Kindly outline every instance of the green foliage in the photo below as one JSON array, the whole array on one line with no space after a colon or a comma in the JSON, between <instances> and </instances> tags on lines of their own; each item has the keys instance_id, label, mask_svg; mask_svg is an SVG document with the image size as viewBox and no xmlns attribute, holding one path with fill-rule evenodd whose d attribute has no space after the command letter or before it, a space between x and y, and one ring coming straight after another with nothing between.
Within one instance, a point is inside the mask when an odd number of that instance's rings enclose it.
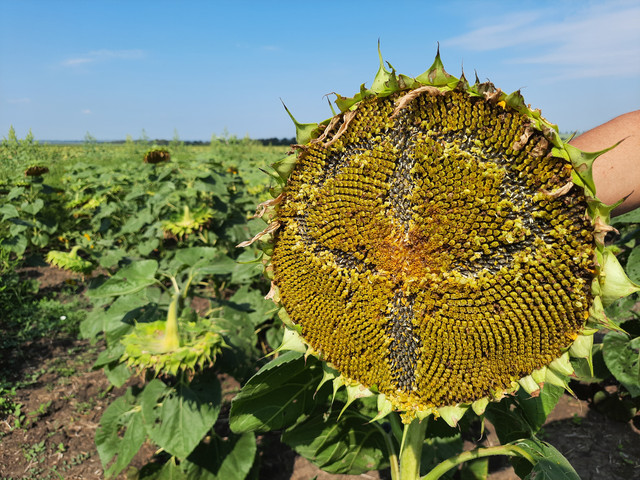
<instances>
[{"instance_id":1,"label":"green foliage","mask_svg":"<svg viewBox=\"0 0 640 480\"><path fill-rule=\"evenodd\" d=\"M103 145L87 134L83 145L59 147L37 144L31 135L20 141L12 129L0 148L0 318L6 328L0 347L17 353L23 343L47 336L76 335L106 343L96 362L115 386L123 386L138 369L144 382L115 400L102 416L95 440L107 477L121 474L146 440L164 452L139 472L139 478L245 479L255 473L258 460L255 432L280 431L283 442L327 472L358 474L390 465L402 446L402 426L395 412L374 420L380 410L372 398L349 398L337 380L328 379L320 361L291 351L267 361L268 345L278 346L282 333L271 302L263 300L270 286L262 277L262 253L255 249L238 250L235 246L265 228L259 220L248 220L258 202L268 199L270 179L257 169L283 155L285 148L264 147L248 140L225 135L202 147L185 146L176 133L169 147L171 162L151 165L140 160L151 144L143 131L140 141L131 140L121 145ZM505 448L518 447L523 453L512 460L521 478L576 478L575 473L558 451L535 437L563 391L547 382L537 398L521 392L489 405L486 412ZM627 333L612 332L594 346L593 365L582 359L573 360L580 381L619 383L620 399L608 393L593 404L622 406L634 415L640 388L638 369L640 321L632 309L638 300L637 295L608 306L607 315ZM43 259L81 273L100 272L91 282L88 295L92 305L69 289L61 298L38 294L36 281L21 279L17 272L25 258ZM444 461L461 459L464 433L480 422L469 412L454 429L441 420L429 419L422 448L422 473L429 471ZM618 258L635 281L640 280L640 213L636 211L614 219L620 233ZM28 422L8 377L0 382L0 415L13 415L19 427ZM244 386L232 403L228 420L218 374L232 375ZM487 478L487 458L469 458L458 474L463 479ZM52 170L42 177L24 177L23 168L38 163ZM175 333L178 344L167 348L164 341ZM453 469L440 478L453 478Z\"/></svg>"},{"instance_id":2,"label":"green foliage","mask_svg":"<svg viewBox=\"0 0 640 480\"><path fill-rule=\"evenodd\" d=\"M198 376L193 382L180 381L174 386L169 386L160 380L156 379L152 381L145 387L140 400L141 411L148 435L157 445L178 458L187 458L196 447L207 432L212 429L220 411L221 403L221 394L220 385L215 375Z\"/></svg>"},{"instance_id":3,"label":"green foliage","mask_svg":"<svg viewBox=\"0 0 640 480\"><path fill-rule=\"evenodd\" d=\"M603 342L604 358L607 366L613 375L629 392L634 397L640 396L640 337L630 338L626 335L616 332L609 332L605 337Z\"/></svg>"},{"instance_id":4,"label":"green foliage","mask_svg":"<svg viewBox=\"0 0 640 480\"><path fill-rule=\"evenodd\" d=\"M80 324L86 316L86 300L75 295L71 288L65 290L57 297L50 295L38 295L38 282L33 280L23 280L15 270L20 264L16 261L10 261L4 267L0 265L0 320L2 324L2 334L0 338L0 349L6 349L6 359L9 363L11 358L18 358L21 353L23 343L36 341L43 338L51 338L67 336L74 337L78 334Z\"/></svg>"},{"instance_id":5,"label":"green foliage","mask_svg":"<svg viewBox=\"0 0 640 480\"><path fill-rule=\"evenodd\" d=\"M626 333L610 331L604 338L602 344L594 346L594 351L602 355L604 366L600 363L599 376L605 379L612 378L621 384L631 397L640 397L640 314L636 308L640 300L640 295L635 293L614 303L606 309L607 316L617 324ZM617 256L632 281L640 283L640 208L614 218L612 223L620 231L615 243L619 251Z\"/></svg>"},{"instance_id":6,"label":"green foliage","mask_svg":"<svg viewBox=\"0 0 640 480\"><path fill-rule=\"evenodd\" d=\"M367 423L371 419L353 410L348 410L341 416L339 411L333 411L327 418L317 415L302 423L285 431L282 436L282 440L289 445L300 455L310 460L321 469L329 473L358 475L368 471L382 469L388 466L384 433Z\"/></svg>"},{"instance_id":7,"label":"green foliage","mask_svg":"<svg viewBox=\"0 0 640 480\"><path fill-rule=\"evenodd\" d=\"M223 403L217 374L228 373L242 381L252 374L265 351L258 348L257 332L268 332L274 324L272 306L263 299L269 284L263 279L259 262L248 265L235 263L238 257L256 259L255 251L238 251L234 246L262 229L261 222L248 220L259 200L256 193L269 189L263 178L256 176L253 194L238 172L281 155L282 150L243 141L233 145L207 146L191 149L174 137L171 163L143 164L142 152L150 147L144 131L140 140L119 146L104 146L88 134L83 145L63 148L37 145L28 138L21 143L11 135L5 145L31 165L33 156L26 160L28 147L38 160L50 151L63 161L44 177L12 178L3 186L7 194L0 196L0 233L2 276L0 303L11 315L14 336L3 337L3 347L11 347L36 334L38 321L50 331L80 334L92 340L104 339L106 346L95 363L115 386L123 386L136 368L144 373L145 383L135 388L131 387L104 412L95 440L107 477L115 477L126 468L145 440L153 443L165 452L157 467L150 465L139 472L142 478L245 478L254 467L257 447L253 433L229 434L225 419L218 419ZM18 279L15 269L26 256L37 262L44 258L60 268L87 274L99 267L102 274L91 280L88 296L94 306L87 315L75 302L69 304L75 312L62 311L47 298L34 303L35 287ZM31 315L38 304L58 316L34 315L31 323L16 313L16 302L23 302ZM243 155L255 152L254 161L243 156L223 157L231 149L242 146ZM13 406L6 388L2 394L6 410ZM223 428L224 438L216 431Z\"/></svg>"},{"instance_id":8,"label":"green foliage","mask_svg":"<svg viewBox=\"0 0 640 480\"><path fill-rule=\"evenodd\" d=\"M296 352L287 352L265 366L254 376L247 383L243 389L234 399L232 405L230 426L234 432L239 433L250 431L262 432L287 428L305 419L312 411L322 396L316 397L315 390L322 377L321 363L308 357L308 366L300 353Z\"/></svg>"},{"instance_id":9,"label":"green foliage","mask_svg":"<svg viewBox=\"0 0 640 480\"><path fill-rule=\"evenodd\" d=\"M138 436L126 433L141 421L147 438L173 456L161 470L161 475L171 475L207 468L193 459L193 453L218 439L212 429L221 408L220 387L216 375L220 370L218 357L239 349L246 353L247 344L252 363L257 361L259 353L255 347L255 326L248 317L243 320L248 327L242 336L228 334L223 320L213 314L221 310L211 310L202 317L185 304L194 286L204 285L217 291L230 277L236 264L217 247L191 247L176 250L157 261L153 259L140 260L124 267L104 282L94 285L89 294L98 304L82 326L83 334L91 338L102 333L107 341L107 349L99 356L96 366L103 368L115 385L122 385L131 373L129 367L146 370L159 377L144 385L140 391L131 391L112 412L107 412L101 421L102 429L96 439L107 475L116 475L129 463L131 449L140 449ZM234 304L227 304L225 311L237 310ZM166 341L169 335L175 335L176 343ZM218 451L218 462L225 462ZM243 442L252 437L241 437Z\"/></svg>"}]
</instances>

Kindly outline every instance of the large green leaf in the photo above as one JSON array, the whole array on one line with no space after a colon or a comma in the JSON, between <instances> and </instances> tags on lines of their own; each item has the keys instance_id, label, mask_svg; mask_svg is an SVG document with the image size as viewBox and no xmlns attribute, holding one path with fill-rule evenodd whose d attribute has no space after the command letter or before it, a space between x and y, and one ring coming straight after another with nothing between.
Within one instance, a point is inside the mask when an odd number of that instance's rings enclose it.
<instances>
[{"instance_id":1,"label":"large green leaf","mask_svg":"<svg viewBox=\"0 0 640 480\"><path fill-rule=\"evenodd\" d=\"M241 284L247 283L253 281L256 277L260 277L264 268L263 265L254 252L249 249L245 251L238 257L237 262L233 271L231 279L232 283Z\"/></svg>"},{"instance_id":2,"label":"large green leaf","mask_svg":"<svg viewBox=\"0 0 640 480\"><path fill-rule=\"evenodd\" d=\"M619 325L622 321L633 317L632 309L639 299L639 295L635 293L619 299L608 306L605 309L606 316L614 322Z\"/></svg>"},{"instance_id":3,"label":"large green leaf","mask_svg":"<svg viewBox=\"0 0 640 480\"><path fill-rule=\"evenodd\" d=\"M213 259L212 259L210 264L204 265L198 267L198 273L204 275L224 275L232 273L236 267L236 261L221 253L220 253Z\"/></svg>"},{"instance_id":4,"label":"large green leaf","mask_svg":"<svg viewBox=\"0 0 640 480\"><path fill-rule=\"evenodd\" d=\"M522 389L518 391L517 400L517 407L523 412L523 417L527 422L533 433L537 432L545 422L547 417L554 408L561 397L564 393L564 388L547 383L545 383L538 396L533 398Z\"/></svg>"},{"instance_id":5,"label":"large green leaf","mask_svg":"<svg viewBox=\"0 0 640 480\"><path fill-rule=\"evenodd\" d=\"M571 362L576 376L579 381L585 383L599 383L611 376L611 374L606 365L603 356L603 347L602 342L598 344L594 344L592 348L592 358L593 376L588 360L585 358L571 358Z\"/></svg>"},{"instance_id":6,"label":"large green leaf","mask_svg":"<svg viewBox=\"0 0 640 480\"><path fill-rule=\"evenodd\" d=\"M506 443L525 438L532 437L544 423L548 415L554 408L563 393L563 389L546 382L538 397L532 397L521 389L516 396L509 396L496 403L490 403L485 413L486 417L491 421L501 442Z\"/></svg>"},{"instance_id":7,"label":"large green leaf","mask_svg":"<svg viewBox=\"0 0 640 480\"><path fill-rule=\"evenodd\" d=\"M640 246L638 246L633 249L629 255L626 265L626 272L632 282L640 283Z\"/></svg>"},{"instance_id":8,"label":"large green leaf","mask_svg":"<svg viewBox=\"0 0 640 480\"><path fill-rule=\"evenodd\" d=\"M606 365L617 380L635 397L640 395L640 337L631 339L626 335L619 332L609 332L605 337L603 341L603 354Z\"/></svg>"},{"instance_id":9,"label":"large green leaf","mask_svg":"<svg viewBox=\"0 0 640 480\"><path fill-rule=\"evenodd\" d=\"M346 410L340 417L340 411L336 408L327 419L320 415L316 415L287 431L282 436L282 441L292 447L297 453L306 458L326 472L357 475L373 470L384 468L386 459L386 448L383 434L372 424L367 422L371 419L351 410Z\"/></svg>"},{"instance_id":10,"label":"large green leaf","mask_svg":"<svg viewBox=\"0 0 640 480\"><path fill-rule=\"evenodd\" d=\"M178 250L175 255L172 267L188 266L194 268L194 272L202 275L209 274L228 274L232 273L236 265L235 261L222 253L219 249L211 247L193 247Z\"/></svg>"},{"instance_id":11,"label":"large green leaf","mask_svg":"<svg viewBox=\"0 0 640 480\"><path fill-rule=\"evenodd\" d=\"M287 352L263 367L257 374L252 377L233 400L230 413L230 425L232 430L237 433L241 433L249 431L266 431L285 428L295 424L311 412L320 396L314 399L316 388L322 377L321 363L312 357L305 359L299 352Z\"/></svg>"},{"instance_id":12,"label":"large green leaf","mask_svg":"<svg viewBox=\"0 0 640 480\"><path fill-rule=\"evenodd\" d=\"M501 443L506 443L523 438L528 438L533 434L532 429L527 420L524 411L518 407L517 401L511 397L506 397L497 403L490 403L485 411L485 415L494 426L497 435Z\"/></svg>"},{"instance_id":13,"label":"large green leaf","mask_svg":"<svg viewBox=\"0 0 640 480\"><path fill-rule=\"evenodd\" d=\"M128 366L120 361L121 358L125 351L125 347L120 342L116 342L108 346L105 350L101 352L93 366L95 368L102 368L105 374L109 380L114 386L118 387L122 386L131 375L132 373Z\"/></svg>"},{"instance_id":14,"label":"large green leaf","mask_svg":"<svg viewBox=\"0 0 640 480\"><path fill-rule=\"evenodd\" d=\"M125 235L139 232L146 225L154 222L156 219L149 210L145 209L138 212L134 215L130 217L123 225L120 230L119 235Z\"/></svg>"},{"instance_id":15,"label":"large green leaf","mask_svg":"<svg viewBox=\"0 0 640 480\"><path fill-rule=\"evenodd\" d=\"M244 480L253 466L257 448L254 435L251 431L240 435L231 435L225 440L214 436L208 444L201 443L182 465L189 479L216 480Z\"/></svg>"},{"instance_id":16,"label":"large green leaf","mask_svg":"<svg viewBox=\"0 0 640 480\"><path fill-rule=\"evenodd\" d=\"M204 261L209 261L216 257L219 253L218 249L211 247L204 247L192 247L179 249L175 253L174 260L181 265L192 266Z\"/></svg>"},{"instance_id":17,"label":"large green leaf","mask_svg":"<svg viewBox=\"0 0 640 480\"><path fill-rule=\"evenodd\" d=\"M21 209L25 212L32 215L36 215L44 206L44 202L41 198L36 198L33 202L27 203L29 202L26 202L21 205Z\"/></svg>"},{"instance_id":18,"label":"large green leaf","mask_svg":"<svg viewBox=\"0 0 640 480\"><path fill-rule=\"evenodd\" d=\"M532 456L535 463L532 468L530 463L524 459L518 458L513 462L516 473L522 478L526 480L580 480L580 478L574 469L565 457L556 449L551 445L536 438L518 440L512 443L524 450Z\"/></svg>"},{"instance_id":19,"label":"large green leaf","mask_svg":"<svg viewBox=\"0 0 640 480\"><path fill-rule=\"evenodd\" d=\"M0 207L0 212L3 216L1 220L0 221L4 221L8 219L19 217L19 213L17 209L14 205L10 204L5 204Z\"/></svg>"},{"instance_id":20,"label":"large green leaf","mask_svg":"<svg viewBox=\"0 0 640 480\"><path fill-rule=\"evenodd\" d=\"M457 432L451 436L431 436L430 431L433 423L430 423L427 429L427 434L428 438L425 439L422 450L420 472L428 472L441 462L462 452L463 448L463 441L461 433ZM442 479L447 480L454 477L457 470L453 469L443 474Z\"/></svg>"},{"instance_id":21,"label":"large green leaf","mask_svg":"<svg viewBox=\"0 0 640 480\"><path fill-rule=\"evenodd\" d=\"M100 419L100 425L96 431L95 442L107 478L115 476L129 464L142 445L146 437L146 433L137 399L129 388L124 396L118 398L109 406Z\"/></svg>"},{"instance_id":22,"label":"large green leaf","mask_svg":"<svg viewBox=\"0 0 640 480\"><path fill-rule=\"evenodd\" d=\"M158 268L158 263L154 260L142 260L131 264L120 270L100 286L92 290L89 290L88 295L93 298L102 298L112 296L128 295L141 290L155 283L155 274Z\"/></svg>"},{"instance_id":23,"label":"large green leaf","mask_svg":"<svg viewBox=\"0 0 640 480\"><path fill-rule=\"evenodd\" d=\"M248 318L240 316L226 316L226 309L224 317L216 319L216 324L220 330L225 342L230 347L224 350L224 354L217 359L216 365L223 372L229 374L242 383L246 381L255 374L256 363L258 358L262 356L261 352L256 348L256 338L255 329Z\"/></svg>"},{"instance_id":24,"label":"large green leaf","mask_svg":"<svg viewBox=\"0 0 640 480\"><path fill-rule=\"evenodd\" d=\"M165 385L161 380L155 379L148 384L141 395L141 407L147 433L154 442L171 454L182 459L186 458L196 447L205 435L213 426L220 411L221 390L219 382L213 374L195 378L190 384L179 383L174 387Z\"/></svg>"},{"instance_id":25,"label":"large green leaf","mask_svg":"<svg viewBox=\"0 0 640 480\"><path fill-rule=\"evenodd\" d=\"M160 299L159 291L150 289L118 298L106 310L101 307L94 308L82 323L80 327L80 332L83 338L93 338L104 331L108 341L112 342L117 340L123 335L130 331L134 322L148 322L156 320L162 315L156 302Z\"/></svg>"},{"instance_id":26,"label":"large green leaf","mask_svg":"<svg viewBox=\"0 0 640 480\"><path fill-rule=\"evenodd\" d=\"M275 311L273 302L265 299L263 294L257 289L244 285L237 290L229 300L229 304L225 307L224 318L232 318L239 315L244 316L250 321L253 326L257 326L274 316Z\"/></svg>"},{"instance_id":27,"label":"large green leaf","mask_svg":"<svg viewBox=\"0 0 640 480\"><path fill-rule=\"evenodd\" d=\"M617 216L612 219L612 224L625 223L640 223L640 207L631 211L621 215Z\"/></svg>"}]
</instances>

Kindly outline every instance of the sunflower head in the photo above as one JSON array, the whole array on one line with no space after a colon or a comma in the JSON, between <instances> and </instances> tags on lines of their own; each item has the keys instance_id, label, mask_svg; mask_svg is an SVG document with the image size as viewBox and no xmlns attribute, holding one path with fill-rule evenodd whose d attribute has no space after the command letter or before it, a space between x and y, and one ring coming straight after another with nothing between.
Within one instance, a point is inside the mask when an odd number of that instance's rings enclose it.
<instances>
[{"instance_id":1,"label":"sunflower head","mask_svg":"<svg viewBox=\"0 0 640 480\"><path fill-rule=\"evenodd\" d=\"M175 215L169 220L163 222L163 228L165 232L169 232L181 238L194 232L202 230L213 216L213 212L206 207L202 207L192 210L186 205L184 205L182 214Z\"/></svg>"},{"instance_id":2,"label":"sunflower head","mask_svg":"<svg viewBox=\"0 0 640 480\"><path fill-rule=\"evenodd\" d=\"M78 253L80 246L75 246L68 252L52 250L47 253L46 260L48 263L61 269L77 273L85 274L89 274L94 270L94 265L89 261L81 257Z\"/></svg>"},{"instance_id":3,"label":"sunflower head","mask_svg":"<svg viewBox=\"0 0 640 480\"><path fill-rule=\"evenodd\" d=\"M25 176L34 177L39 177L49 172L49 168L45 166L39 165L33 165L28 167L25 171Z\"/></svg>"},{"instance_id":4,"label":"sunflower head","mask_svg":"<svg viewBox=\"0 0 640 480\"><path fill-rule=\"evenodd\" d=\"M405 420L433 413L454 424L470 405L480 414L489 402L521 387L534 393L544 381L565 386L572 371L569 355L590 358L593 332L605 322L602 305L639 288L629 282L613 254L603 244L611 209L597 200L590 167L597 154L586 154L562 142L557 128L527 106L518 91L508 95L488 83L469 84L463 76L459 79L445 72L438 54L431 68L415 79L387 70L382 62L372 85L351 98L336 96L340 113L319 124L296 124L299 134L293 155L273 166L281 180L274 199L261 205L261 214L270 226L253 240L261 240L266 254L266 270L273 283L269 296L282 306L281 317L310 350L332 366L334 381L351 386L358 384L383 395L381 406L405 412Z\"/></svg>"},{"instance_id":5,"label":"sunflower head","mask_svg":"<svg viewBox=\"0 0 640 480\"><path fill-rule=\"evenodd\" d=\"M145 153L143 159L144 163L152 164L156 164L170 161L171 156L169 151L165 149L157 148L152 148Z\"/></svg>"},{"instance_id":6,"label":"sunflower head","mask_svg":"<svg viewBox=\"0 0 640 480\"><path fill-rule=\"evenodd\" d=\"M196 372L212 365L225 344L214 322L207 319L198 318L191 321L181 321L178 342L174 344L167 342L168 332L168 322L161 320L149 323L138 323L129 334L125 335L121 341L126 350L120 361L141 372L148 370L152 371L154 375L177 375L182 372L192 375Z\"/></svg>"}]
</instances>

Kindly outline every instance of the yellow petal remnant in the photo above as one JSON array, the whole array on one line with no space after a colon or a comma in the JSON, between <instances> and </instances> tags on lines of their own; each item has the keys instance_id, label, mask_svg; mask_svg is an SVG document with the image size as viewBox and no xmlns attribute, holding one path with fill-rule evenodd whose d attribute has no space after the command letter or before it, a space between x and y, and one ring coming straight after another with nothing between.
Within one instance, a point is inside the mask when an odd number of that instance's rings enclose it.
<instances>
[{"instance_id":1,"label":"yellow petal remnant","mask_svg":"<svg viewBox=\"0 0 640 480\"><path fill-rule=\"evenodd\" d=\"M571 373L567 352L584 330L599 284L600 265L595 260L604 251L595 234L595 219L588 215L589 204L598 203L588 180L591 172L579 172L589 188L574 183L574 152L567 153L555 127L527 107L519 93L506 95L489 84L470 85L445 73L438 56L432 68L414 80L380 68L373 87L349 99L337 97L342 113L318 125L305 145L298 145L295 161L287 160L288 176L275 205L269 208L268 221L278 225L269 244L269 269L289 322L299 332L307 345L349 380L377 390L397 409L418 414L432 411L454 425L470 406L481 413L488 402L518 388L519 383L532 393L542 381L566 384L562 377Z\"/></svg>"}]
</instances>

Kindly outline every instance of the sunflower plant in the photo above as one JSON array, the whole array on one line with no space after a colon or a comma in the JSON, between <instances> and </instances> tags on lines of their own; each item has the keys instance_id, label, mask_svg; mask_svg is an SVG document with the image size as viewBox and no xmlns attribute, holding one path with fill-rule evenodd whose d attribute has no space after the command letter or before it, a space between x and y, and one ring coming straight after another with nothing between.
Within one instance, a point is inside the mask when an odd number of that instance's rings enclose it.
<instances>
[{"instance_id":1,"label":"sunflower plant","mask_svg":"<svg viewBox=\"0 0 640 480\"><path fill-rule=\"evenodd\" d=\"M114 478L127 467L146 440L158 447L158 458L140 471L139 478L218 478L241 479L253 468L257 446L253 433L219 435L214 428L219 419L223 402L219 373L232 373L240 378L242 358L257 359L254 329L256 324L263 323L268 317L257 311L251 320L244 311L250 310L246 296L236 293L226 302L212 300L212 308L198 312L195 308L195 296L204 295L202 283L222 282L237 271L237 263L213 247L193 247L176 250L172 256L159 262L154 259L140 259L122 268L99 285L94 284L88 293L95 306L81 326L82 336L92 339L103 335L107 345L94 365L102 369L116 388L130 383L126 391L105 410L96 433L95 442L107 478ZM129 380L135 373L141 378L137 383Z\"/></svg>"},{"instance_id":2,"label":"sunflower plant","mask_svg":"<svg viewBox=\"0 0 640 480\"><path fill-rule=\"evenodd\" d=\"M298 135L291 155L274 165L272 199L261 204L258 213L268 227L241 246L257 243L262 249L265 274L273 282L268 297L276 303L285 329L279 355L246 384L231 408L231 427L235 432L283 430L282 440L327 471L353 474L389 466L393 480L436 479L463 463L468 475L486 476L488 455L513 456L517 474L528 479L544 472L550 478L578 478L563 455L535 435L574 375L576 358L593 373L592 348L596 331L622 329L605 314L605 308L640 288L626 277L612 247L604 246L613 207L598 200L591 166L600 153L583 152L563 141L557 127L525 103L519 91L507 95L491 83L469 82L446 73L438 53L432 67L416 78L400 75L382 60L372 85L349 98L336 95L334 116L318 124L295 123ZM479 422L489 417L503 444L450 455L462 444L458 429Z\"/></svg>"}]
</instances>

